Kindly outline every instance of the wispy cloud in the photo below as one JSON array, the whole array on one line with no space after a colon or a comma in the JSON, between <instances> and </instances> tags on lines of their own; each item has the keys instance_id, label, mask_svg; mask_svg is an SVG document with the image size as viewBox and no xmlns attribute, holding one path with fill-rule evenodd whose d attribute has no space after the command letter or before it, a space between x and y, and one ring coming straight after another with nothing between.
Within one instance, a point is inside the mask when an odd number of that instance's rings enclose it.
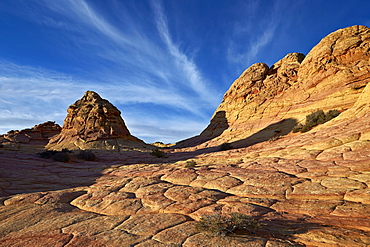
<instances>
[{"instance_id":1,"label":"wispy cloud","mask_svg":"<svg viewBox=\"0 0 370 247\"><path fill-rule=\"evenodd\" d=\"M61 125L66 115L66 110L68 106L81 97L86 90L93 90L116 105L133 105L133 110L139 105L145 103L155 104L199 114L192 104L175 94L172 94L165 89L132 84L126 84L124 89L119 85L114 84L107 86L98 82L80 80L66 75L44 69L18 65L10 63L0 62L0 96L1 101L0 112L0 133L5 133L12 129L20 129L27 128L45 121L56 121ZM189 137L188 133L197 134L208 123L203 119L199 119L197 127L195 130L192 118L186 119L179 119L170 116L166 119L162 119L161 116L155 115L150 116L146 115L135 115L135 113L125 111L121 109L126 122L133 125L128 126L132 133L149 141L157 140L162 137L164 141L171 142L176 141L175 137L184 138ZM163 128L164 125L169 130L169 134L164 134L164 130L160 136L157 130ZM143 123L153 122L151 132L149 125L143 125ZM170 135L176 133L179 135ZM155 94L151 93L156 90Z\"/></svg>"},{"instance_id":2,"label":"wispy cloud","mask_svg":"<svg viewBox=\"0 0 370 247\"><path fill-rule=\"evenodd\" d=\"M155 14L156 18L156 22L157 28L163 41L166 45L170 53L173 57L178 67L184 69L182 71L189 82L193 90L199 94L203 99L213 103L215 99L209 93L209 88L194 62L190 60L188 56L185 55L173 41L170 34L166 17L164 14L162 6L160 5L160 1L151 1Z\"/></svg>"},{"instance_id":3,"label":"wispy cloud","mask_svg":"<svg viewBox=\"0 0 370 247\"><path fill-rule=\"evenodd\" d=\"M250 65L252 61L254 61L259 54L261 50L265 48L272 40L274 36L276 27L276 25L272 24L266 28L257 38L250 42L250 44L245 51L241 52L240 51L240 47L238 47L235 43L231 42L228 48L227 55L228 61L232 63L236 64L245 68L245 66Z\"/></svg>"},{"instance_id":4,"label":"wispy cloud","mask_svg":"<svg viewBox=\"0 0 370 247\"><path fill-rule=\"evenodd\" d=\"M227 59L229 63L234 64L240 69L245 69L249 65L254 62L262 50L266 48L273 39L279 24L279 13L277 4L273 5L271 10L267 12L265 20L257 24L255 23L257 18L256 14L261 13L258 9L260 6L254 2L244 7L248 12L243 23L236 23L233 37L229 41L229 45L227 49ZM245 42L239 42L242 38ZM262 60L257 62L263 62Z\"/></svg>"},{"instance_id":5,"label":"wispy cloud","mask_svg":"<svg viewBox=\"0 0 370 247\"><path fill-rule=\"evenodd\" d=\"M151 15L145 12L145 17L139 18L144 24L136 21L143 13L134 9L127 9L126 4L115 2L118 15L108 17L105 13L90 2L82 0L67 0L65 1L34 1L35 7L28 9L28 18L41 25L46 25L53 28L63 30L66 38L79 46L78 57L86 67L93 66L95 68L81 69L79 74L60 73L50 70L0 61L0 97L4 103L0 110L8 110L10 114L4 114L0 121L0 126L9 126L9 123L23 119L33 119L33 123L37 124L41 121L54 120L61 123L68 105L81 97L84 91L89 90L97 91L103 97L118 105L139 107L139 104L153 104L176 113L182 112L184 116L188 116L188 120L182 119L176 122L176 114L169 114L165 120L162 115L158 116L148 110L144 116L137 116L139 123L147 122L149 118L156 120L151 135L146 127L137 123L131 113L126 121L135 125L127 127L138 133L141 129L146 138L153 139L159 135L155 132L162 126L166 125L172 134L177 133L177 138L189 137L189 133L197 134L206 126L209 117L217 106L222 94L211 90L208 82L189 55L182 51L172 39L168 26L166 15L159 1L151 1ZM176 136L171 138L163 132L162 137L166 137L166 141L175 141ZM199 125L194 125L194 118L198 118ZM184 130L179 130L180 126L187 126ZM189 51L194 52L197 47ZM148 26L151 31L147 32Z\"/></svg>"},{"instance_id":6,"label":"wispy cloud","mask_svg":"<svg viewBox=\"0 0 370 247\"><path fill-rule=\"evenodd\" d=\"M158 33L165 45L164 47L155 39L154 35L146 34L142 30L142 26L136 24L124 6L118 6L126 13L123 24L129 23L135 26L128 28L124 27L120 29L111 24L100 15L90 6L83 0L71 1L71 12L67 9L68 14L74 13L73 18L79 18L80 21L88 25L101 34L114 44L110 46L104 45L102 50L99 52L99 56L108 59L125 68L129 68L130 72L137 71L131 75L124 75L124 78L128 78L133 75L135 76L129 79L137 85L140 77L140 84L146 86L150 85L147 89L154 87L159 90L154 91L162 91L164 82L171 94L176 94L185 98L189 98L189 92L196 93L198 98L205 104L214 106L219 100L219 95L211 91L206 79L204 78L194 62L172 41L164 11L158 0L150 2L154 12L155 21ZM97 44L101 46L104 40L100 41L96 39ZM115 71L115 74L120 76L119 71ZM67 10L63 9L63 14ZM190 98L194 98L193 94Z\"/></svg>"}]
</instances>

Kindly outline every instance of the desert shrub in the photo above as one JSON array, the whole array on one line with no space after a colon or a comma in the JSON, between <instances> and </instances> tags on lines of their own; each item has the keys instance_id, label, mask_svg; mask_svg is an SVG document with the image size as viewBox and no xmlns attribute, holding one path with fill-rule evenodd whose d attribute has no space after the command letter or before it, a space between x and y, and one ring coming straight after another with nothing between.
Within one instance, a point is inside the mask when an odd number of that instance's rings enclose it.
<instances>
[{"instance_id":1,"label":"desert shrub","mask_svg":"<svg viewBox=\"0 0 370 247\"><path fill-rule=\"evenodd\" d=\"M329 110L326 114L326 121L329 121L334 118L338 116L339 114L340 116L340 112L337 110Z\"/></svg>"},{"instance_id":2,"label":"desert shrub","mask_svg":"<svg viewBox=\"0 0 370 247\"><path fill-rule=\"evenodd\" d=\"M36 154L42 158L49 159L51 159L55 161L63 162L67 162L70 160L69 153L72 152L67 149L63 149L62 151L49 150Z\"/></svg>"},{"instance_id":3,"label":"desert shrub","mask_svg":"<svg viewBox=\"0 0 370 247\"><path fill-rule=\"evenodd\" d=\"M297 124L297 125L293 127L292 132L295 133L300 132L303 127L304 126L300 123Z\"/></svg>"},{"instance_id":4,"label":"desert shrub","mask_svg":"<svg viewBox=\"0 0 370 247\"><path fill-rule=\"evenodd\" d=\"M219 150L222 151L224 151L233 149L233 146L229 143L224 143L220 146Z\"/></svg>"},{"instance_id":5,"label":"desert shrub","mask_svg":"<svg viewBox=\"0 0 370 247\"><path fill-rule=\"evenodd\" d=\"M37 154L39 157L47 159L52 159L53 157L57 152L58 151L46 150L48 151L41 152Z\"/></svg>"},{"instance_id":6,"label":"desert shrub","mask_svg":"<svg viewBox=\"0 0 370 247\"><path fill-rule=\"evenodd\" d=\"M306 121L305 125L299 124L294 127L292 131L293 133L300 132L304 133L310 130L314 127L318 125L322 124L338 116L341 113L337 110L330 110L325 114L323 110L317 110L317 111L306 116Z\"/></svg>"},{"instance_id":7,"label":"desert shrub","mask_svg":"<svg viewBox=\"0 0 370 247\"><path fill-rule=\"evenodd\" d=\"M226 234L235 232L236 230L247 231L250 233L254 233L260 226L255 220L246 215L239 213L231 213L230 216L226 216L219 214L208 215L202 216L202 218L198 221L196 225L196 229L201 232L205 232L211 235L218 236L225 236Z\"/></svg>"},{"instance_id":8,"label":"desert shrub","mask_svg":"<svg viewBox=\"0 0 370 247\"><path fill-rule=\"evenodd\" d=\"M75 156L79 159L85 160L88 161L96 161L97 159L97 158L93 152L84 150L80 150L80 152Z\"/></svg>"},{"instance_id":9,"label":"desert shrub","mask_svg":"<svg viewBox=\"0 0 370 247\"><path fill-rule=\"evenodd\" d=\"M185 167L186 168L193 168L198 164L193 160L189 160L191 161L187 161Z\"/></svg>"},{"instance_id":10,"label":"desert shrub","mask_svg":"<svg viewBox=\"0 0 370 247\"><path fill-rule=\"evenodd\" d=\"M67 162L71 159L70 158L67 152L58 152L51 158L55 161L62 162Z\"/></svg>"},{"instance_id":11,"label":"desert shrub","mask_svg":"<svg viewBox=\"0 0 370 247\"><path fill-rule=\"evenodd\" d=\"M156 149L153 149L151 153L150 152L151 155L156 157L159 158L164 158L166 157L164 152L158 149L158 148L154 148Z\"/></svg>"},{"instance_id":12,"label":"desert shrub","mask_svg":"<svg viewBox=\"0 0 370 247\"><path fill-rule=\"evenodd\" d=\"M326 116L323 110L319 110L306 116L306 122L302 130L302 132L306 132L310 130L314 127L320 124L322 124L326 122Z\"/></svg>"},{"instance_id":13,"label":"desert shrub","mask_svg":"<svg viewBox=\"0 0 370 247\"><path fill-rule=\"evenodd\" d=\"M255 233L253 232L261 227L259 223L254 219L244 214L238 213L230 213L231 220L233 223L235 227L235 230L248 231L250 234Z\"/></svg>"},{"instance_id":14,"label":"desert shrub","mask_svg":"<svg viewBox=\"0 0 370 247\"><path fill-rule=\"evenodd\" d=\"M200 231L201 232L205 232L211 235L219 235L224 236L228 233L229 233L233 232L231 220L230 218L219 214L214 214L212 215L205 215L201 217L200 221L197 222L196 226L196 230Z\"/></svg>"}]
</instances>

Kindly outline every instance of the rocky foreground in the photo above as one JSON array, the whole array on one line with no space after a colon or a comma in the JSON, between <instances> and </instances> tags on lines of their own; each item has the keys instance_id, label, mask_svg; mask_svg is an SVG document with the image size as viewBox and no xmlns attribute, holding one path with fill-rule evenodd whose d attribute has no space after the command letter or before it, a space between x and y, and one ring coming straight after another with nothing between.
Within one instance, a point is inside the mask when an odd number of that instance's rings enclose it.
<instances>
[{"instance_id":1,"label":"rocky foreground","mask_svg":"<svg viewBox=\"0 0 370 247\"><path fill-rule=\"evenodd\" d=\"M306 56L296 53L290 54L270 68L262 64L253 65L232 85L208 126L200 135L163 150L166 157L158 158L150 154L152 148L144 145L116 148L107 146L109 128L95 126L88 117L77 116L81 121L80 135L74 131L79 125L67 129L66 120L57 140L65 146L70 146L81 139L88 143L104 143L104 150L94 149L97 161L86 161L79 158L77 150L69 154L71 160L65 163L42 158L35 154L43 150L43 146L9 142L9 138L4 140L0 153L0 246L195 246L370 246L370 29L363 26L354 26L334 32L324 39ZM202 216L217 213L228 215L233 212L243 213L256 219L262 226L252 234L241 231L225 236L210 236L196 229L195 224ZM305 124L305 115L319 110L339 110L340 115L303 133L291 131L299 124ZM229 143L228 150L221 150L222 143ZM86 132L86 126L95 131Z\"/></svg>"}]
</instances>

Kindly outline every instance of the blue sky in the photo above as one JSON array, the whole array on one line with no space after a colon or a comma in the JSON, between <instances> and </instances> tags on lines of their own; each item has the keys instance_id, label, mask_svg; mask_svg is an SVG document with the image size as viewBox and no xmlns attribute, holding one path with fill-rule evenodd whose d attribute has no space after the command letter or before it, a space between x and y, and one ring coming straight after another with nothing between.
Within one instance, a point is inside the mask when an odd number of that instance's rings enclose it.
<instances>
[{"instance_id":1,"label":"blue sky","mask_svg":"<svg viewBox=\"0 0 370 247\"><path fill-rule=\"evenodd\" d=\"M27 128L52 119L62 126L68 106L81 97L86 90L94 90L121 110L124 119L131 133L147 142L175 142L198 134L208 125L210 118L222 99L223 95L235 79L247 68L255 62L264 62L270 66L288 53L301 52L305 54L326 35L340 28L358 24L370 26L370 1L327 0L323 1L284 0L232 0L65 0L0 0L0 134L10 130Z\"/></svg>"}]
</instances>

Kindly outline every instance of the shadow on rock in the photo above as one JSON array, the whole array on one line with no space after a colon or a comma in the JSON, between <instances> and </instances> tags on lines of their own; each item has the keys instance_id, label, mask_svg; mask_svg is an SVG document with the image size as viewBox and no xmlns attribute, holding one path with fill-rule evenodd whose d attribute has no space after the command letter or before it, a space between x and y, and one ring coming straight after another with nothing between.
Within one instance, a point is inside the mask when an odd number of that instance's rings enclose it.
<instances>
[{"instance_id":1,"label":"shadow on rock","mask_svg":"<svg viewBox=\"0 0 370 247\"><path fill-rule=\"evenodd\" d=\"M208 125L206 129L204 129L200 135L185 140L178 142L175 146L171 147L177 149L175 148L193 147L201 144L212 139L221 135L229 126L226 116L226 112L224 111L218 111L211 120L209 125Z\"/></svg>"},{"instance_id":2,"label":"shadow on rock","mask_svg":"<svg viewBox=\"0 0 370 247\"><path fill-rule=\"evenodd\" d=\"M42 158L32 154L26 154L15 152L10 152L6 153L3 153L0 158L0 168L1 172L0 177L0 197L23 193L32 193L36 192L61 190L85 186L89 186L95 183L96 179L102 176L102 172L105 168L109 167L106 163L78 160L74 158L68 162L60 162Z\"/></svg>"},{"instance_id":3,"label":"shadow on rock","mask_svg":"<svg viewBox=\"0 0 370 247\"><path fill-rule=\"evenodd\" d=\"M230 147L229 149L234 148L243 148L251 146L263 142L275 140L290 133L294 127L297 123L296 119L288 118L289 119L284 119L276 123L270 125L261 130L254 134L244 139L229 143ZM184 160L189 159L201 154L208 153L223 151L222 146L225 144L221 144L223 145L210 147L194 150L196 151L184 152L177 152L173 153L174 156L179 157L178 160ZM170 156L169 160L173 161L175 159ZM217 133L220 135L222 133L221 131ZM184 146L189 147L188 144Z\"/></svg>"},{"instance_id":4,"label":"shadow on rock","mask_svg":"<svg viewBox=\"0 0 370 247\"><path fill-rule=\"evenodd\" d=\"M230 143L235 148L241 148L251 146L262 142L275 140L290 133L296 125L297 124L297 120L292 118L287 118L289 119L284 119L276 123L270 125L250 136L245 139L244 139Z\"/></svg>"},{"instance_id":5,"label":"shadow on rock","mask_svg":"<svg viewBox=\"0 0 370 247\"><path fill-rule=\"evenodd\" d=\"M302 218L297 219L276 219L264 220L260 221L262 226L260 230L256 231L256 235L264 237L271 239L276 239L292 241L294 244L291 246L306 246L299 243L299 234L303 234L315 229L319 229L325 226L315 223L309 222Z\"/></svg>"}]
</instances>

